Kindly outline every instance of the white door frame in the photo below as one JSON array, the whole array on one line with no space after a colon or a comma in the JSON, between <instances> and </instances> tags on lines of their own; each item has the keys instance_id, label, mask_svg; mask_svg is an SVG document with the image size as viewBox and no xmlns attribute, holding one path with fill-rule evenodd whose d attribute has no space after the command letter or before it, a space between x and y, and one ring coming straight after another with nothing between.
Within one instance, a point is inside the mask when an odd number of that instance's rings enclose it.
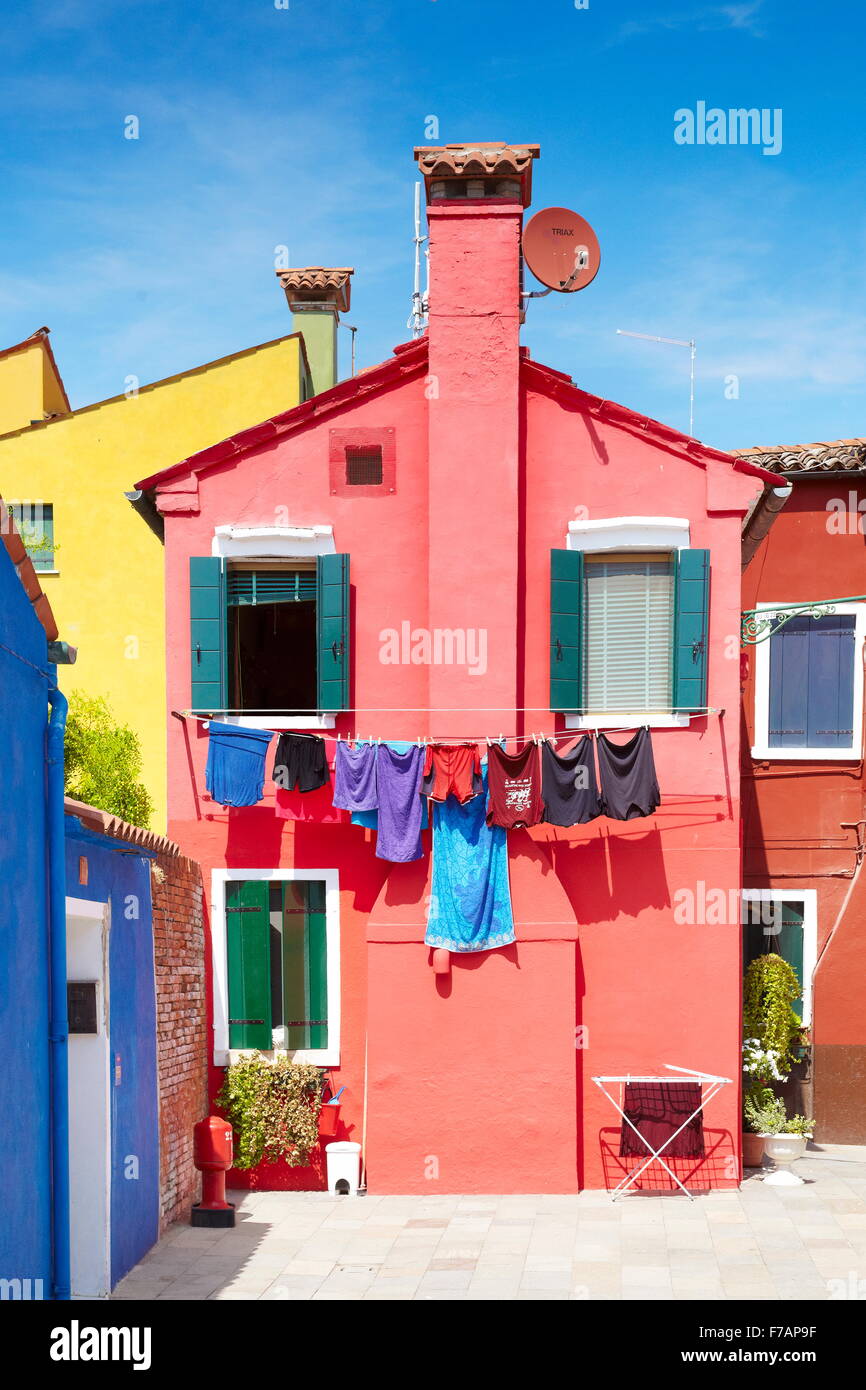
<instances>
[{"instance_id":1,"label":"white door frame","mask_svg":"<svg viewBox=\"0 0 866 1390\"><path fill-rule=\"evenodd\" d=\"M108 903L66 897L67 948L67 981L97 981L97 1035L70 1035L68 1064L69 1082L69 1120L71 1297L81 1299L107 1298L111 1291L111 1048L109 1026L109 954L110 916Z\"/></svg>"}]
</instances>

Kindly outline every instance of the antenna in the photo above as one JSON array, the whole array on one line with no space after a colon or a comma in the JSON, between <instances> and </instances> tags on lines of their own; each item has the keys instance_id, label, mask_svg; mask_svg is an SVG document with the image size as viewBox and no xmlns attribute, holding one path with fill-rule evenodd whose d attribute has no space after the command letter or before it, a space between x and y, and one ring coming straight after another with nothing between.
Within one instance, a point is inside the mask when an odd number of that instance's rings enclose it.
<instances>
[{"instance_id":1,"label":"antenna","mask_svg":"<svg viewBox=\"0 0 866 1390\"><path fill-rule=\"evenodd\" d=\"M617 329L617 334L668 345L684 346L690 348L690 397L689 420L689 435L694 439L694 399L696 343L694 339L681 340L655 335L646 334Z\"/></svg>"},{"instance_id":2,"label":"antenna","mask_svg":"<svg viewBox=\"0 0 866 1390\"><path fill-rule=\"evenodd\" d=\"M420 285L421 280L420 267L421 246L429 239L421 236L421 182L416 182L414 188L414 276L412 300L412 311L406 325L411 329L414 338L420 337L424 330L425 324L424 319L427 312L429 297L429 248L425 247L427 288L422 296Z\"/></svg>"}]
</instances>

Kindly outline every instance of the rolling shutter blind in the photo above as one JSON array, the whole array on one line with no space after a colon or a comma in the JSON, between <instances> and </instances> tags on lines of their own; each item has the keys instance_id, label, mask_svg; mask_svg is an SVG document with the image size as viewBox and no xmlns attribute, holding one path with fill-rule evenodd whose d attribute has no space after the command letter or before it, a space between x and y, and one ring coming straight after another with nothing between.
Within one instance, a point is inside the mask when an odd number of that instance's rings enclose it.
<instances>
[{"instance_id":1,"label":"rolling shutter blind","mask_svg":"<svg viewBox=\"0 0 866 1390\"><path fill-rule=\"evenodd\" d=\"M350 558L348 554L321 555L317 559L317 575L316 610L318 666L317 670L318 710L330 712L346 709L349 701L350 637Z\"/></svg>"},{"instance_id":2,"label":"rolling shutter blind","mask_svg":"<svg viewBox=\"0 0 866 1390\"><path fill-rule=\"evenodd\" d=\"M191 708L195 710L212 711L224 709L227 704L225 579L223 561L217 557L190 557Z\"/></svg>"},{"instance_id":3,"label":"rolling shutter blind","mask_svg":"<svg viewBox=\"0 0 866 1390\"><path fill-rule=\"evenodd\" d=\"M228 975L229 1047L269 1050L272 1046L269 892L269 882L265 880L227 882L226 887L226 908Z\"/></svg>"},{"instance_id":4,"label":"rolling shutter blind","mask_svg":"<svg viewBox=\"0 0 866 1390\"><path fill-rule=\"evenodd\" d=\"M227 606L239 606L302 601L316 601L316 573L312 570L245 570L229 569L227 577Z\"/></svg>"},{"instance_id":5,"label":"rolling shutter blind","mask_svg":"<svg viewBox=\"0 0 866 1390\"><path fill-rule=\"evenodd\" d=\"M551 550L550 652L550 708L554 711L580 711L582 704L582 626L584 558L582 552L566 550Z\"/></svg>"},{"instance_id":6,"label":"rolling shutter blind","mask_svg":"<svg viewBox=\"0 0 866 1390\"><path fill-rule=\"evenodd\" d=\"M843 748L852 746L855 642L855 619L853 615L831 615L816 619L804 616L793 618L770 636L769 746L776 748Z\"/></svg>"},{"instance_id":7,"label":"rolling shutter blind","mask_svg":"<svg viewBox=\"0 0 866 1390\"><path fill-rule=\"evenodd\" d=\"M670 557L643 557L622 555L603 559L587 559L585 567L584 640L584 686L587 708L596 711L646 711L670 709L671 701L673 602L673 569Z\"/></svg>"},{"instance_id":8,"label":"rolling shutter blind","mask_svg":"<svg viewBox=\"0 0 866 1390\"><path fill-rule=\"evenodd\" d=\"M681 710L697 710L705 708L707 703L710 555L707 549L683 549L676 556L676 582L674 656L673 708Z\"/></svg>"}]
</instances>

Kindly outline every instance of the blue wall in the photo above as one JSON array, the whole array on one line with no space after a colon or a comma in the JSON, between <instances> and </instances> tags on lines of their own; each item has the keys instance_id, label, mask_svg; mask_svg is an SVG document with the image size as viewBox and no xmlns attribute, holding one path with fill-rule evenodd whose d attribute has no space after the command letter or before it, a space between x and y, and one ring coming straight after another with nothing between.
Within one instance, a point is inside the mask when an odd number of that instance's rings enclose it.
<instances>
[{"instance_id":1,"label":"blue wall","mask_svg":"<svg viewBox=\"0 0 866 1390\"><path fill-rule=\"evenodd\" d=\"M77 819L67 815L66 824L67 895L110 904L109 959L109 1023L112 1078L111 1269L113 1285L137 1263L157 1239L159 1208L159 1151L155 989L149 856L133 845L85 829ZM88 885L78 884L78 858L83 855L88 858ZM136 1160L138 1177L127 1176L128 1159ZM120 1060L120 1079L115 1076L116 1058Z\"/></svg>"},{"instance_id":2,"label":"blue wall","mask_svg":"<svg viewBox=\"0 0 866 1390\"><path fill-rule=\"evenodd\" d=\"M42 1280L42 1297L51 1298L51 1201L48 1012L48 928L46 818L47 639L20 582L4 545L0 543L0 868L0 1168L10 1186L0 1219L0 1278ZM31 1285L31 1296L39 1296L39 1288Z\"/></svg>"}]
</instances>

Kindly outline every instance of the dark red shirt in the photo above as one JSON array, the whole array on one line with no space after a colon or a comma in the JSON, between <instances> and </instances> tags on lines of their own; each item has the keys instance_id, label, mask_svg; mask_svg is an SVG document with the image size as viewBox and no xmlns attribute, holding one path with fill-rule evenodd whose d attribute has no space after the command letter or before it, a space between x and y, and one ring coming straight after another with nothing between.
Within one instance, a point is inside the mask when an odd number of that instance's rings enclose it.
<instances>
[{"instance_id":1,"label":"dark red shirt","mask_svg":"<svg viewBox=\"0 0 866 1390\"><path fill-rule=\"evenodd\" d=\"M491 745L488 752L488 806L486 819L489 827L495 825L507 829L525 828L538 824L543 816L540 747L532 741L514 755L506 754L498 745Z\"/></svg>"}]
</instances>

